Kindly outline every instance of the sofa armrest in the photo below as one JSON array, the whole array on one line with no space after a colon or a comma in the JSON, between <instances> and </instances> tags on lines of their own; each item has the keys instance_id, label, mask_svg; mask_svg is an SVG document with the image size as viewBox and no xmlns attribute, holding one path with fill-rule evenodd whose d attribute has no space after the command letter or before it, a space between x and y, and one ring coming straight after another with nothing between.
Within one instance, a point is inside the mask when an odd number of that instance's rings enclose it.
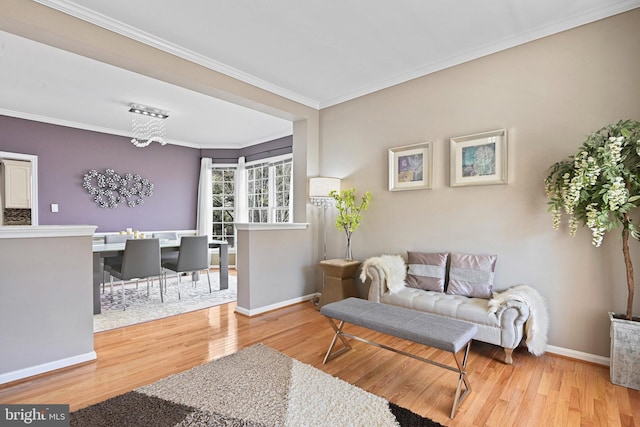
<instances>
[{"instance_id":1,"label":"sofa armrest","mask_svg":"<svg viewBox=\"0 0 640 427\"><path fill-rule=\"evenodd\" d=\"M497 310L495 314L500 319L501 333L501 339L502 347L513 349L517 347L523 339L524 331L524 324L529 318L530 313L529 308L526 304L520 301L510 300L501 305Z\"/></svg>"},{"instance_id":2,"label":"sofa armrest","mask_svg":"<svg viewBox=\"0 0 640 427\"><path fill-rule=\"evenodd\" d=\"M366 276L367 281L370 280L370 285L368 295L368 300L373 302L380 303L380 298L387 290L386 280L386 276L383 270L379 266L371 265L362 271L362 276Z\"/></svg>"}]
</instances>

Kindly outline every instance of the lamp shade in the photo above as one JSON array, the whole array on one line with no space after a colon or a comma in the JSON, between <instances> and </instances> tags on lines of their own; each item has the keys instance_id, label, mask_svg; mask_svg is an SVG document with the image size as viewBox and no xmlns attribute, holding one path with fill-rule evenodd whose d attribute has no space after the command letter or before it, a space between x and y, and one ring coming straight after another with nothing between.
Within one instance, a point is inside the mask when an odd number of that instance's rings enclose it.
<instances>
[{"instance_id":1,"label":"lamp shade","mask_svg":"<svg viewBox=\"0 0 640 427\"><path fill-rule=\"evenodd\" d=\"M326 198L330 197L330 192L334 190L338 192L340 191L340 178L318 177L314 177L309 179L309 198Z\"/></svg>"}]
</instances>

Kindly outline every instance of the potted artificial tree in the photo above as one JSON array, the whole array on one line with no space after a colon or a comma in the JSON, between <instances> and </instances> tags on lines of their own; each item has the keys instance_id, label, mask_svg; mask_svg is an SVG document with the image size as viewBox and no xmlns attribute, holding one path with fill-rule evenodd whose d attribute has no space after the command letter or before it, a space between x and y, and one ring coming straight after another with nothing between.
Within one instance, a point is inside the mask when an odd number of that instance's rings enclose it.
<instances>
[{"instance_id":1,"label":"potted artificial tree","mask_svg":"<svg viewBox=\"0 0 640 427\"><path fill-rule=\"evenodd\" d=\"M356 205L355 189L351 188L338 192L334 190L330 192L330 196L335 200L338 213L336 220L336 227L340 230L345 230L347 241L345 260L353 260L351 244L351 239L353 232L357 230L362 219L362 212L366 211L371 200L371 194L368 190L362 198L360 204Z\"/></svg>"},{"instance_id":2,"label":"potted artificial tree","mask_svg":"<svg viewBox=\"0 0 640 427\"><path fill-rule=\"evenodd\" d=\"M627 307L624 314L609 313L611 321L611 342L610 371L612 383L640 390L640 341L640 319L633 316L634 280L632 260L629 250L629 238L640 240L640 229L633 224L631 214L640 204L640 121L627 120L611 124L589 135L573 157L553 164L545 181L545 188L549 201L549 209L552 213L554 228L558 229L563 212L569 216L569 233L574 236L580 223L591 229L593 238L592 243L599 248L606 232L620 229L628 292Z\"/></svg>"}]
</instances>

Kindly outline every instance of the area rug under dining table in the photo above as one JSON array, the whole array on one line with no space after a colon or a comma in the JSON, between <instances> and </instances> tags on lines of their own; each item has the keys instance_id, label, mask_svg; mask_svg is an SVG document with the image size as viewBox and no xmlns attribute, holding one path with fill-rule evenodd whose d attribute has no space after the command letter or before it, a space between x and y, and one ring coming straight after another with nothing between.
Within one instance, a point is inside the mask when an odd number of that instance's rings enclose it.
<instances>
[{"instance_id":1,"label":"area rug under dining table","mask_svg":"<svg viewBox=\"0 0 640 427\"><path fill-rule=\"evenodd\" d=\"M262 344L257 344L230 355L165 378L151 384L72 413L69 425L98 427L115 426L238 426L255 427L278 426L342 427L347 426L442 426L346 382L287 356Z\"/></svg>"},{"instance_id":2,"label":"area rug under dining table","mask_svg":"<svg viewBox=\"0 0 640 427\"><path fill-rule=\"evenodd\" d=\"M228 289L219 290L219 273L212 270L210 274L212 291L210 294L206 273L201 273L198 281L193 287L190 275L182 278L180 288L180 297L179 299L176 275L168 275L164 303L160 297L158 280L155 280L149 288L148 296L146 280L141 280L138 284L132 282L125 285L127 308L123 310L120 283L114 284L113 297L111 295L109 282L101 296L101 313L93 316L94 326L94 333L158 319L237 301L237 277L229 274Z\"/></svg>"}]
</instances>

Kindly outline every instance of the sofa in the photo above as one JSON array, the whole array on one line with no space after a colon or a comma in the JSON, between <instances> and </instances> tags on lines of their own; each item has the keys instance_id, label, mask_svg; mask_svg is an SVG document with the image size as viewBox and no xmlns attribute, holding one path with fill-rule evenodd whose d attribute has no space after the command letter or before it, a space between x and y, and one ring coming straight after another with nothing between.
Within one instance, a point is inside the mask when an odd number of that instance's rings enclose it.
<instances>
[{"instance_id":1,"label":"sofa","mask_svg":"<svg viewBox=\"0 0 640 427\"><path fill-rule=\"evenodd\" d=\"M368 299L374 302L400 306L475 324L479 328L475 340L497 345L504 349L504 363L513 364L512 352L521 342L525 336L525 324L530 316L529 304L521 298L505 298L500 301L493 299L492 283L496 257L480 255L408 252L407 261L401 255L386 255L367 259L363 264L360 277L365 285L369 283Z\"/></svg>"}]
</instances>

